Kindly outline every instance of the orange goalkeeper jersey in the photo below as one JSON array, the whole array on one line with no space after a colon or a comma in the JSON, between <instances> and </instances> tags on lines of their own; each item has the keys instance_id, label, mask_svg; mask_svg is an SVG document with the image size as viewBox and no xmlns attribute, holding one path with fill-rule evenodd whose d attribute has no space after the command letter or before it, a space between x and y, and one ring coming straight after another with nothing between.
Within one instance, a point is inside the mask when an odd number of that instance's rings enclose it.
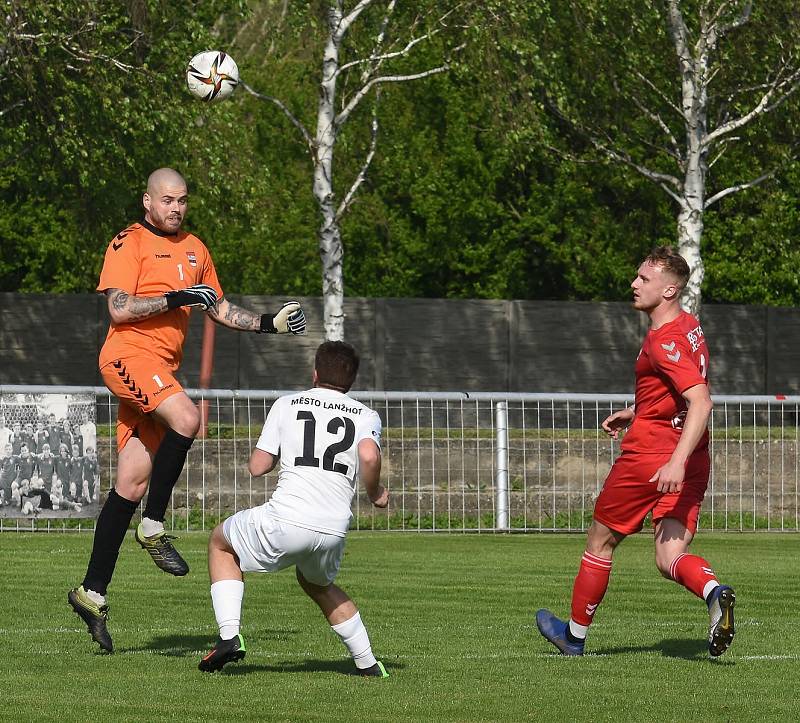
<instances>
[{"instance_id":1,"label":"orange goalkeeper jersey","mask_svg":"<svg viewBox=\"0 0 800 723\"><path fill-rule=\"evenodd\" d=\"M103 292L117 287L131 295L143 297L163 296L166 291L183 289L198 284L206 284L212 287L222 300L223 294L208 248L195 236L184 231L169 235L143 220L124 229L112 240L107 249L97 291ZM155 355L174 370L180 364L191 308L180 307L133 323L111 324L100 354L99 364L101 368L112 361L129 356Z\"/></svg>"}]
</instances>

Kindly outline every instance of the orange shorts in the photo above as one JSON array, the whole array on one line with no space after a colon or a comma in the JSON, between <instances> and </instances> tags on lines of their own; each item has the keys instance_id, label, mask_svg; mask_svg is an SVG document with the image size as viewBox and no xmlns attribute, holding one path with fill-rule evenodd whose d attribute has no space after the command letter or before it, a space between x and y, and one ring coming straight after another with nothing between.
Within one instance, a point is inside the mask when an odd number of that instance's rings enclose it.
<instances>
[{"instance_id":1,"label":"orange shorts","mask_svg":"<svg viewBox=\"0 0 800 723\"><path fill-rule=\"evenodd\" d=\"M679 519L693 535L696 530L700 508L708 484L710 469L710 459L708 451L704 449L695 451L688 460L682 490L676 493L664 493L657 491L656 484L649 481L658 469L669 461L671 454L647 454L624 452L615 462L596 501L593 516L595 520L622 534L631 534L641 530L646 516L652 511L653 524L666 517Z\"/></svg>"},{"instance_id":2,"label":"orange shorts","mask_svg":"<svg viewBox=\"0 0 800 723\"><path fill-rule=\"evenodd\" d=\"M117 443L118 451L122 450L132 436L137 436L153 454L158 448L165 432L165 428L151 413L166 399L175 394L183 391L181 384L177 381L169 367L150 357L130 357L112 362L99 369L107 387L120 401L118 411L117 430Z\"/></svg>"}]
</instances>

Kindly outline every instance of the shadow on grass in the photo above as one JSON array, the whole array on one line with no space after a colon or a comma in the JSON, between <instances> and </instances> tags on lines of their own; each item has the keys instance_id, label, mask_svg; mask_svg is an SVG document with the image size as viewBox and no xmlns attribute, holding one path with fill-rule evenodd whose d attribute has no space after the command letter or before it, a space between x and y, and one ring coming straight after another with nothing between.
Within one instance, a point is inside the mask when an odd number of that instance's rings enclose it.
<instances>
[{"instance_id":1,"label":"shadow on grass","mask_svg":"<svg viewBox=\"0 0 800 723\"><path fill-rule=\"evenodd\" d=\"M262 672L285 673L312 673L331 672L353 677L358 677L354 664L349 660L326 660L308 659L302 661L280 662L272 665L252 664L237 664L226 666L221 673L231 675L245 675L251 673ZM406 667L396 661L391 664L383 663L390 676L392 671Z\"/></svg>"},{"instance_id":2,"label":"shadow on grass","mask_svg":"<svg viewBox=\"0 0 800 723\"><path fill-rule=\"evenodd\" d=\"M349 676L357 677L355 666L351 660L327 660L307 659L300 661L295 660L270 664L237 663L226 666L220 673L224 675L243 675L260 672L281 673L310 673L331 672ZM169 657L199 659L199 655L211 648L215 639L207 634L197 635L170 635L155 637L148 643L140 646L117 649L118 654L145 652ZM297 635L299 631L295 629L263 629L258 631L258 643L274 640L284 640L289 636ZM385 665L388 672L406 667L396 661Z\"/></svg>"},{"instance_id":3,"label":"shadow on grass","mask_svg":"<svg viewBox=\"0 0 800 723\"><path fill-rule=\"evenodd\" d=\"M128 653L149 652L170 657L180 657L195 656L198 652L210 650L216 637L208 634L199 634L197 635L166 635L153 638L150 642L136 647L130 647L118 649L119 653ZM258 631L258 641L281 640L296 634L300 631L295 629L267 629Z\"/></svg>"},{"instance_id":4,"label":"shadow on grass","mask_svg":"<svg viewBox=\"0 0 800 723\"><path fill-rule=\"evenodd\" d=\"M661 653L664 657L688 660L695 662L713 662L717 664L733 665L734 661L726 659L713 659L708 654L707 644L704 640L690 639L665 639L658 643L644 646L628 646L608 647L592 651L598 654L607 655L630 653L650 652Z\"/></svg>"}]
</instances>

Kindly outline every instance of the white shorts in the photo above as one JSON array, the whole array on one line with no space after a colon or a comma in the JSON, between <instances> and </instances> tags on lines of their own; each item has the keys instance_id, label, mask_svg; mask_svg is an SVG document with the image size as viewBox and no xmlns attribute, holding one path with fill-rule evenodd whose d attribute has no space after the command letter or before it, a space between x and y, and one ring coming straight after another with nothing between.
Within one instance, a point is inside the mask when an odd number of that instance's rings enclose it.
<instances>
[{"instance_id":1,"label":"white shorts","mask_svg":"<svg viewBox=\"0 0 800 723\"><path fill-rule=\"evenodd\" d=\"M299 569L305 579L313 584L324 586L332 583L338 573L345 546L344 537L303 528L275 518L263 506L243 510L226 519L223 524L223 534L239 558L242 572L276 572L293 565Z\"/></svg>"}]
</instances>

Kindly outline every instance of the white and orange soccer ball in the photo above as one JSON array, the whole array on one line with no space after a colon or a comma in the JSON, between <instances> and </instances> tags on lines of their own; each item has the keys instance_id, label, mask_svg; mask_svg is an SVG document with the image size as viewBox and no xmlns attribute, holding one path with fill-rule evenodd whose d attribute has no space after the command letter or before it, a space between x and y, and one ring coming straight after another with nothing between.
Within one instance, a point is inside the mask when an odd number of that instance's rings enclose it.
<instances>
[{"instance_id":1,"label":"white and orange soccer ball","mask_svg":"<svg viewBox=\"0 0 800 723\"><path fill-rule=\"evenodd\" d=\"M222 51L208 50L199 53L192 58L187 69L187 84L190 92L196 97L206 102L215 102L225 99L231 95L239 82L239 73L237 65L231 56Z\"/></svg>"}]
</instances>

